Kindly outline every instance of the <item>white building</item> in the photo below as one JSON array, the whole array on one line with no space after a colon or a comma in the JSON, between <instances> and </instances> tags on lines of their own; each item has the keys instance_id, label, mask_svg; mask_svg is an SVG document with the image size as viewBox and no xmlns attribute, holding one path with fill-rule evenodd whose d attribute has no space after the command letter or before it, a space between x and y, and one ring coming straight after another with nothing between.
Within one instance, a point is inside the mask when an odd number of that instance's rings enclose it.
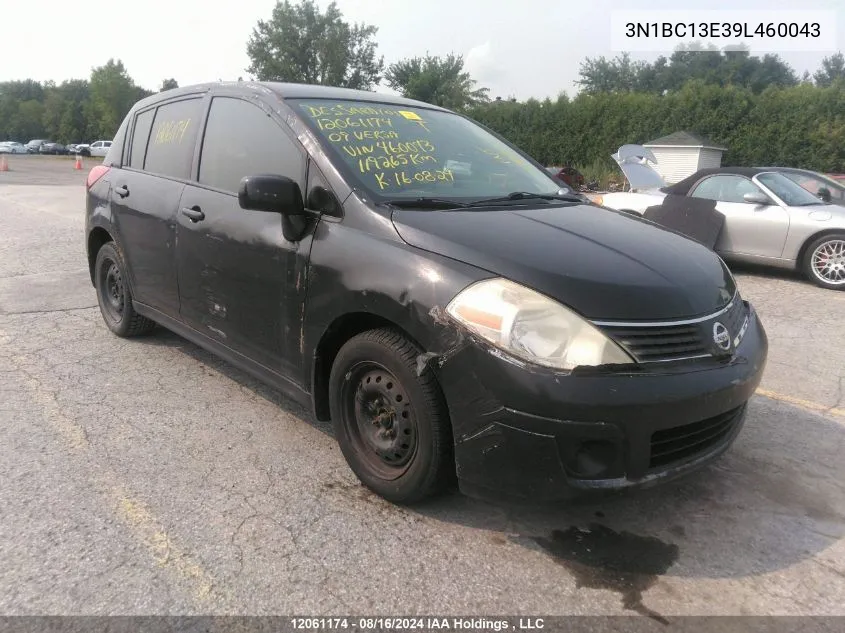
<instances>
[{"instance_id":1,"label":"white building","mask_svg":"<svg viewBox=\"0 0 845 633\"><path fill-rule=\"evenodd\" d=\"M658 162L654 168L662 177L667 184L674 184L691 175L700 169L720 167L722 156L726 149L699 135L685 131L679 131L646 143L642 146L651 150Z\"/></svg>"}]
</instances>

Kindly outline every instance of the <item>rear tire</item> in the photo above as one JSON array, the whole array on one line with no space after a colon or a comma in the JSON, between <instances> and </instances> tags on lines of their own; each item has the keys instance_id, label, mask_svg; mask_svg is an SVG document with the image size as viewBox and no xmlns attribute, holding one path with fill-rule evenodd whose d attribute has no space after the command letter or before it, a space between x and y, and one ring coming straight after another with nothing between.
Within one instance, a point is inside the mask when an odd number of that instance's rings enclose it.
<instances>
[{"instance_id":1,"label":"rear tire","mask_svg":"<svg viewBox=\"0 0 845 633\"><path fill-rule=\"evenodd\" d=\"M340 350L333 364L329 381L329 402L334 429L340 448L350 467L363 484L389 501L404 504L415 503L435 494L445 487L454 471L451 429L444 400L431 369L426 367L422 375L417 376L417 358L423 351L396 330L385 328L365 332L350 339Z\"/></svg>"},{"instance_id":2,"label":"rear tire","mask_svg":"<svg viewBox=\"0 0 845 633\"><path fill-rule=\"evenodd\" d=\"M147 334L155 328L155 322L136 313L132 303L132 296L123 256L114 242L107 242L98 251L95 263L95 287L101 313L108 328L118 337L133 337Z\"/></svg>"},{"instance_id":3,"label":"rear tire","mask_svg":"<svg viewBox=\"0 0 845 633\"><path fill-rule=\"evenodd\" d=\"M845 232L838 232L819 237L807 246L802 263L803 272L812 282L821 287L836 290L845 290Z\"/></svg>"}]
</instances>

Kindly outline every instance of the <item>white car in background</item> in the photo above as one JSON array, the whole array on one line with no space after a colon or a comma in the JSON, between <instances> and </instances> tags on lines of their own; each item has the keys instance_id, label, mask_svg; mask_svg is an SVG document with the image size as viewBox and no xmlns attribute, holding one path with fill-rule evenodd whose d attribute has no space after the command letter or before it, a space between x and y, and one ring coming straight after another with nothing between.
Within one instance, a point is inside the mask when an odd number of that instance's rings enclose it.
<instances>
[{"instance_id":1,"label":"white car in background","mask_svg":"<svg viewBox=\"0 0 845 633\"><path fill-rule=\"evenodd\" d=\"M9 141L4 142L0 142L0 154L27 154L28 152L25 146L19 142Z\"/></svg>"},{"instance_id":2,"label":"white car in background","mask_svg":"<svg viewBox=\"0 0 845 633\"><path fill-rule=\"evenodd\" d=\"M587 194L593 202L617 210L642 215L648 207L661 204L666 195L661 189L667 186L665 181L648 163L657 164L657 159L650 150L640 145L628 144L621 147L612 157L620 167L628 182L628 191L618 192Z\"/></svg>"},{"instance_id":3,"label":"white car in background","mask_svg":"<svg viewBox=\"0 0 845 633\"><path fill-rule=\"evenodd\" d=\"M112 144L112 140L98 140L93 143L88 147L91 156L100 157L105 157L109 150Z\"/></svg>"},{"instance_id":4,"label":"white car in background","mask_svg":"<svg viewBox=\"0 0 845 633\"><path fill-rule=\"evenodd\" d=\"M845 291L845 208L826 202L780 173L777 168L723 167L700 169L672 186L667 186L647 162L657 162L648 150L640 146L622 146L614 157L630 183L631 191L600 194L590 198L603 206L641 216L651 207L674 213L678 217L688 216L693 208L702 203L711 206L714 212L724 218L712 247L725 261L739 261L800 271L819 287Z\"/></svg>"}]
</instances>

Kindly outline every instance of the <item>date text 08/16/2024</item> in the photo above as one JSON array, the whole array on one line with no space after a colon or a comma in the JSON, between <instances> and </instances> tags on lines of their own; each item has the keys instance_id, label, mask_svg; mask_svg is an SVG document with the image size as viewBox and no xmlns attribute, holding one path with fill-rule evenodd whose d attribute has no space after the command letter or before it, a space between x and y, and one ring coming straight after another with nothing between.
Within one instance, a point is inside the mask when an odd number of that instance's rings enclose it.
<instances>
[{"instance_id":1,"label":"date text 08/16/2024","mask_svg":"<svg viewBox=\"0 0 845 633\"><path fill-rule=\"evenodd\" d=\"M355 618L341 617L296 617L291 619L292 628L296 630L358 630L363 631L376 630L380 631L389 630L423 630L499 631L516 630L542 630L545 625L544 619L537 617L520 617L514 622L507 619L475 617L359 617Z\"/></svg>"}]
</instances>

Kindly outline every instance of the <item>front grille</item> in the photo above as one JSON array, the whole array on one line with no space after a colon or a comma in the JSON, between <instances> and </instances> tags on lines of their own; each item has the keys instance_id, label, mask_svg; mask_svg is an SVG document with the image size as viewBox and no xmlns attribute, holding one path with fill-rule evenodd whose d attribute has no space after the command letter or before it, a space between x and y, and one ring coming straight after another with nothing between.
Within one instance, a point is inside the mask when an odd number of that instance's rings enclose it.
<instances>
[{"instance_id":1,"label":"front grille","mask_svg":"<svg viewBox=\"0 0 845 633\"><path fill-rule=\"evenodd\" d=\"M701 328L696 324L687 325L652 327L646 326L605 328L606 332L619 344L634 356L637 361L644 362L663 361L705 356L709 355L707 344L702 335Z\"/></svg>"},{"instance_id":2,"label":"front grille","mask_svg":"<svg viewBox=\"0 0 845 633\"><path fill-rule=\"evenodd\" d=\"M727 412L710 418L686 425L660 430L653 433L651 439L649 468L657 468L676 462L682 461L700 454L721 443L734 429L741 416L744 405Z\"/></svg>"},{"instance_id":3,"label":"front grille","mask_svg":"<svg viewBox=\"0 0 845 633\"><path fill-rule=\"evenodd\" d=\"M715 322L720 322L727 328L733 344L740 332L747 312L745 305L737 292L730 306L711 315L691 320L681 320L676 322L640 323L600 322L594 323L640 363L669 361L707 357L725 351L716 349L714 344L713 329Z\"/></svg>"}]
</instances>

